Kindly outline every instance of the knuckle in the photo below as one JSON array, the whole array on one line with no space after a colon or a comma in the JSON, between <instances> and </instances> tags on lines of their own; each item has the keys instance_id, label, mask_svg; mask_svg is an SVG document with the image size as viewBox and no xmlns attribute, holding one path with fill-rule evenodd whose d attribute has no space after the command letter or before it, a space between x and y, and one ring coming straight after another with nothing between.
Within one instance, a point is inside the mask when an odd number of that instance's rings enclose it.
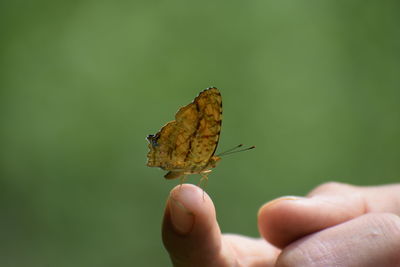
<instances>
[{"instance_id":1,"label":"knuckle","mask_svg":"<svg viewBox=\"0 0 400 267\"><path fill-rule=\"evenodd\" d=\"M332 181L328 181L330 182L326 182L318 186L314 189L311 191L309 195L313 195L324 192L329 192L333 191L344 190L349 189L355 187L353 185L338 182Z\"/></svg>"}]
</instances>

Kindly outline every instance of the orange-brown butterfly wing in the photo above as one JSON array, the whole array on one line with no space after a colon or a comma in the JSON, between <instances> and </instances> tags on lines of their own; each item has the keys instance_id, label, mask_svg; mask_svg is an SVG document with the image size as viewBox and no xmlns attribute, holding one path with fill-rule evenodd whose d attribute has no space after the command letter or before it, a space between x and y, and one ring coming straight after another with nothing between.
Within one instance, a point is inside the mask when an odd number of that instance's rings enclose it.
<instances>
[{"instance_id":1,"label":"orange-brown butterfly wing","mask_svg":"<svg viewBox=\"0 0 400 267\"><path fill-rule=\"evenodd\" d=\"M160 167L166 170L178 170L185 169L186 163L184 162L189 150L189 139L195 130L193 124L197 123L198 117L196 106L192 103L180 109L176 115L176 120L168 123L153 137L149 135L150 140L148 157L148 161L147 165L153 167Z\"/></svg>"},{"instance_id":2,"label":"orange-brown butterfly wing","mask_svg":"<svg viewBox=\"0 0 400 267\"><path fill-rule=\"evenodd\" d=\"M151 167L160 167L166 170L189 172L195 172L206 166L209 160L214 153L218 143L221 126L222 116L222 98L217 88L210 88L203 91L195 98L193 102L179 110L175 116L175 121L169 122L155 135L148 135L149 145L148 161L147 165Z\"/></svg>"},{"instance_id":3,"label":"orange-brown butterfly wing","mask_svg":"<svg viewBox=\"0 0 400 267\"><path fill-rule=\"evenodd\" d=\"M194 101L199 114L196 129L190 140L189 144L190 152L187 156L186 160L191 171L199 171L206 166L213 155L217 147L220 135L222 119L222 99L218 89L212 88L202 92Z\"/></svg>"}]
</instances>

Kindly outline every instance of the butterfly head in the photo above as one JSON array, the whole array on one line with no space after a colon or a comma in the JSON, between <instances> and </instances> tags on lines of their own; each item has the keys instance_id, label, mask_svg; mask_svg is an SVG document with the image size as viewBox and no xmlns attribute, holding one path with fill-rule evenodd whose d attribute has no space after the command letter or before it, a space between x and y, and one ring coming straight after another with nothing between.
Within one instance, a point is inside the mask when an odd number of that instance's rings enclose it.
<instances>
[{"instance_id":1,"label":"butterfly head","mask_svg":"<svg viewBox=\"0 0 400 267\"><path fill-rule=\"evenodd\" d=\"M146 139L147 139L152 146L152 147L156 147L160 145L157 143L157 139L158 141L159 136L150 134L151 135L148 135Z\"/></svg>"}]
</instances>

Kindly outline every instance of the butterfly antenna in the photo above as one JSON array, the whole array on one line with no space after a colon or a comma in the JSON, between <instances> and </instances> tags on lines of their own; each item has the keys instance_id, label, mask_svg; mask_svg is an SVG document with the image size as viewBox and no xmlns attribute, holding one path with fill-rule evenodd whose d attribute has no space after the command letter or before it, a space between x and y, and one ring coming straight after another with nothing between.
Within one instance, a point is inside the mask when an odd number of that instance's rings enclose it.
<instances>
[{"instance_id":1,"label":"butterfly antenna","mask_svg":"<svg viewBox=\"0 0 400 267\"><path fill-rule=\"evenodd\" d=\"M239 144L239 145L233 148L229 149L228 150L223 152L217 155L219 156L223 156L239 152L241 152L253 149L256 147L254 146L249 147L239 150L235 150L243 146L243 144Z\"/></svg>"},{"instance_id":2,"label":"butterfly antenna","mask_svg":"<svg viewBox=\"0 0 400 267\"><path fill-rule=\"evenodd\" d=\"M220 156L235 150L243 146L243 144L240 144L236 146L220 153L217 155Z\"/></svg>"}]
</instances>

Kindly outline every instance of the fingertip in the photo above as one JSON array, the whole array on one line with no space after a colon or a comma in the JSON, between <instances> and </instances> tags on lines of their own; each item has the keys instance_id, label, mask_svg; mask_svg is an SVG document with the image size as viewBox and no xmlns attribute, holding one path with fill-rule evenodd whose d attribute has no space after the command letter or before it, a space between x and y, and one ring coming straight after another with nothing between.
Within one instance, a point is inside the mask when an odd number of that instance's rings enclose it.
<instances>
[{"instance_id":1,"label":"fingertip","mask_svg":"<svg viewBox=\"0 0 400 267\"><path fill-rule=\"evenodd\" d=\"M284 201L290 200L289 201L293 200L297 200L304 199L304 197L292 196L285 196L283 197L277 198L270 201L266 203L262 206L261 207L258 212L258 216L259 216L266 211L267 211L270 209L276 208L276 204L281 204L283 200Z\"/></svg>"},{"instance_id":2,"label":"fingertip","mask_svg":"<svg viewBox=\"0 0 400 267\"><path fill-rule=\"evenodd\" d=\"M169 199L173 199L182 203L189 210L198 212L199 208L209 207L212 202L210 198L206 192L202 189L197 186L190 184L183 184L175 187L171 190L170 194Z\"/></svg>"},{"instance_id":3,"label":"fingertip","mask_svg":"<svg viewBox=\"0 0 400 267\"><path fill-rule=\"evenodd\" d=\"M258 214L258 225L259 231L262 237L272 244L280 248L284 247L286 245L298 236L297 235L298 228L294 226L299 223L299 219L296 215L294 202L305 198L293 196L288 196L286 197L282 197L271 201L265 204L259 209Z\"/></svg>"},{"instance_id":4,"label":"fingertip","mask_svg":"<svg viewBox=\"0 0 400 267\"><path fill-rule=\"evenodd\" d=\"M211 200L207 194L200 188L191 184L183 184L179 185L172 189L167 203L167 207L169 210L171 221L175 231L179 234L188 234L192 229L194 222L195 218L201 222L206 216L209 220L211 214L211 218L215 217L215 213L213 205Z\"/></svg>"}]
</instances>

